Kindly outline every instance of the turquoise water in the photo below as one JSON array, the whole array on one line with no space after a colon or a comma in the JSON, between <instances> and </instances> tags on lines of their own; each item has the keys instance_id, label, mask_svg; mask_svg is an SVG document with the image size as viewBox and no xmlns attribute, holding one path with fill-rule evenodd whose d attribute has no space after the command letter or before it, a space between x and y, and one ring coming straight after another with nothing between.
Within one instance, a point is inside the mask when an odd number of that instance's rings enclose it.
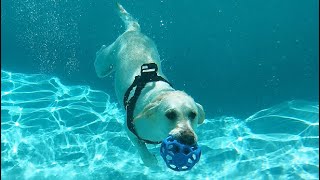
<instances>
[{"instance_id":1,"label":"turquoise water","mask_svg":"<svg viewBox=\"0 0 320 180\"><path fill-rule=\"evenodd\" d=\"M125 115L116 100L113 75L102 79L97 78L93 64L95 53L103 44L109 45L125 30L116 11L115 1L97 0L70 0L66 1L54 0L1 0L1 179L14 179L319 179L319 17L319 0L310 0L303 3L299 0L271 0L267 2L233 0L229 1L171 1L167 0L151 1L141 0L119 1L139 22L143 32L155 41L162 61L163 70L176 89L185 91L204 107L206 114L206 120L198 129L199 144L202 148L202 157L192 170L185 172L175 172L166 167L159 154L159 146L149 145L150 150L156 154L159 164L158 168L149 169L143 165L136 150L128 139L122 125Z\"/></svg>"},{"instance_id":2,"label":"turquoise water","mask_svg":"<svg viewBox=\"0 0 320 180\"><path fill-rule=\"evenodd\" d=\"M160 166L156 169L150 169L142 165L139 155L127 137L122 125L124 120L124 113L118 109L115 103L110 101L110 96L102 91L94 90L87 86L65 86L58 78L42 75L36 75L13 73L2 71L1 76L1 120L1 179L144 179L195 179L319 179L319 104L303 101L289 101L260 111L245 119L238 119L233 117L207 118L198 130L199 144L202 149L202 157L192 170L188 172L175 172L167 168L159 153L159 146L148 146L156 155Z\"/></svg>"}]
</instances>

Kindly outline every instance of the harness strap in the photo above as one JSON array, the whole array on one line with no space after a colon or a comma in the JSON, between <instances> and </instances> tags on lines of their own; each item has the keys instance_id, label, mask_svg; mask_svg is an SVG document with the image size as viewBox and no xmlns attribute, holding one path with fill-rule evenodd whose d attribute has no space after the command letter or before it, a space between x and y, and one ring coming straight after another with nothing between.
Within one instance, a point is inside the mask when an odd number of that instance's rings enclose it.
<instances>
[{"instance_id":1,"label":"harness strap","mask_svg":"<svg viewBox=\"0 0 320 180\"><path fill-rule=\"evenodd\" d=\"M127 111L127 126L130 131L137 136L138 139L143 141L149 144L158 144L162 142L160 141L156 142L140 138L137 133L134 126L133 119L133 115L136 103L140 95L142 90L148 82L164 81L165 82L172 86L167 80L162 77L157 75L158 66L154 63L150 63L148 64L143 64L141 67L141 75L139 75L135 76L135 80L127 90L125 94L123 104L124 102L124 106ZM133 96L128 100L130 93L135 86L136 88Z\"/></svg>"}]
</instances>

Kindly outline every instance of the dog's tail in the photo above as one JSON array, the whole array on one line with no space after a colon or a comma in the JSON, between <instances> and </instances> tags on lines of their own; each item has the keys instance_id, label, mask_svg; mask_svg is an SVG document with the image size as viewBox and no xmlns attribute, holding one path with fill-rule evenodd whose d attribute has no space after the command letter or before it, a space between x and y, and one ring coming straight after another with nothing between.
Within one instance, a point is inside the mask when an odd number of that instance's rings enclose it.
<instances>
[{"instance_id":1,"label":"dog's tail","mask_svg":"<svg viewBox=\"0 0 320 180\"><path fill-rule=\"evenodd\" d=\"M117 3L117 4L119 11L120 17L123 21L125 25L126 29L126 31L140 31L140 26L136 19L135 19L125 10L121 4Z\"/></svg>"}]
</instances>

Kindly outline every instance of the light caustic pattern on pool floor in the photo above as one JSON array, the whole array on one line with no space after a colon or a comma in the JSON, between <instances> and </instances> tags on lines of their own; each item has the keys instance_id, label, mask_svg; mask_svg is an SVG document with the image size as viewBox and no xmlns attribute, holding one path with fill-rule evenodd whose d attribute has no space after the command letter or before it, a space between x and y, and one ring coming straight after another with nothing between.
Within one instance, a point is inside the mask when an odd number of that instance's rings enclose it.
<instances>
[{"instance_id":1,"label":"light caustic pattern on pool floor","mask_svg":"<svg viewBox=\"0 0 320 180\"><path fill-rule=\"evenodd\" d=\"M202 157L192 170L187 172L175 172L167 168L159 153L159 146L149 146L152 152L156 154L160 167L151 169L144 167L135 148L128 139L122 126L124 119L124 113L118 109L117 104L110 101L109 96L101 91L93 90L86 86L66 86L61 83L58 78L41 75L31 75L1 71L1 179L133 179L175 179L319 179L319 164L319 112L318 102L291 101L260 111L246 119L242 120L231 117L224 117L217 119L206 119L204 124L198 127L199 144L202 148Z\"/></svg>"}]
</instances>

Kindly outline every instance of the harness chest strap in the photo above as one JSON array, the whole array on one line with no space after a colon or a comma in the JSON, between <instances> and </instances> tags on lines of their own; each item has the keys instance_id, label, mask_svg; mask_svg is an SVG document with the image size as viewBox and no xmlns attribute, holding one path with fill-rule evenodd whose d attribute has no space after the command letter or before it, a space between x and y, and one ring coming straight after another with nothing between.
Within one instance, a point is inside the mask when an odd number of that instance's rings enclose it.
<instances>
[{"instance_id":1,"label":"harness chest strap","mask_svg":"<svg viewBox=\"0 0 320 180\"><path fill-rule=\"evenodd\" d=\"M158 144L162 142L160 141L156 142L140 138L137 133L134 126L133 119L133 115L136 103L140 95L142 90L145 86L146 84L150 82L163 81L167 83L172 87L171 83L170 83L165 79L157 74L158 66L154 63L150 63L148 64L143 64L141 67L141 75L136 76L134 81L131 85L127 90L124 97L124 106L127 112L127 126L130 131L137 136L138 139L143 141L149 144ZM130 93L135 86L136 88L133 96L128 100Z\"/></svg>"}]
</instances>

